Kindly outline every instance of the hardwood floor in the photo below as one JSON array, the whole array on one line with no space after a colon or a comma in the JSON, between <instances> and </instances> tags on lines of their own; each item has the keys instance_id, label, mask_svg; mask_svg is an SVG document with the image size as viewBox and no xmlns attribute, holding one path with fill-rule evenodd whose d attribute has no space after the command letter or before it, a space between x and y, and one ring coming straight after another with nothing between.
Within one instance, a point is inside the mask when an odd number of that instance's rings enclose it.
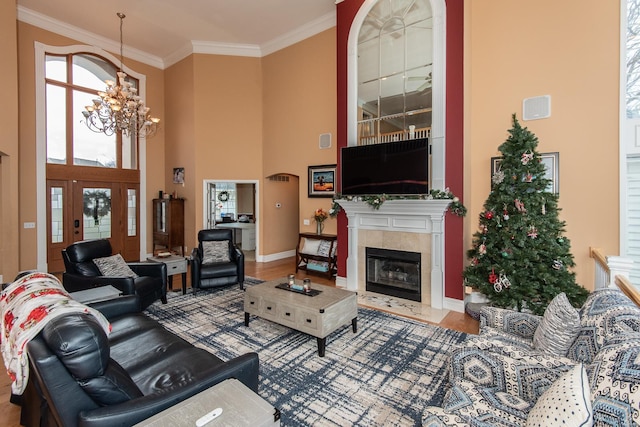
<instances>
[{"instance_id":1,"label":"hardwood floor","mask_svg":"<svg viewBox=\"0 0 640 427\"><path fill-rule=\"evenodd\" d=\"M271 280L285 276L295 271L295 258L289 258L267 263L257 263L253 261L245 261L245 275L265 280ZM9 402L11 390L9 378L7 375L0 375L0 426L7 427L19 427L20 407ZM449 312L445 317L438 325L450 329L457 330L469 333L477 334L479 326L478 321L463 313ZM296 278L301 279L307 277L311 278L314 282L327 285L335 286L335 279L330 279L316 275L307 275L306 272L300 271L296 274ZM176 276L174 279L174 287L177 289L181 280ZM187 285L190 286L188 274Z\"/></svg>"}]
</instances>

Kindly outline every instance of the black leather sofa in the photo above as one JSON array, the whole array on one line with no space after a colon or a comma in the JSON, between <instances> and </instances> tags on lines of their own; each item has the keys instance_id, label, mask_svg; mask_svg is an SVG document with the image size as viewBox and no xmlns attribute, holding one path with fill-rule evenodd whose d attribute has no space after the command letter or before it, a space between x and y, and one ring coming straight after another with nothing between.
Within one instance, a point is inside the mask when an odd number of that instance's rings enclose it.
<instances>
[{"instance_id":1,"label":"black leather sofa","mask_svg":"<svg viewBox=\"0 0 640 427\"><path fill-rule=\"evenodd\" d=\"M244 254L234 243L232 229L207 229L198 231L198 246L192 250L191 277L191 283L194 294L198 289L217 288L232 285L237 283L240 285L240 289L244 289ZM205 263L203 246L208 242L225 242L228 246L228 261Z\"/></svg>"},{"instance_id":2,"label":"black leather sofa","mask_svg":"<svg viewBox=\"0 0 640 427\"><path fill-rule=\"evenodd\" d=\"M236 378L257 393L259 361L257 353L249 353L226 362L205 350L195 347L164 328L157 322L140 312L140 305L138 296L126 296L91 305L103 313L112 324L112 332L108 337L92 315L81 313L74 313L54 318L27 346L30 371L27 387L21 398L21 424L28 426L131 426L228 378Z\"/></svg>"},{"instance_id":3,"label":"black leather sofa","mask_svg":"<svg viewBox=\"0 0 640 427\"><path fill-rule=\"evenodd\" d=\"M62 251L63 260L65 265L65 271L63 275L63 285L67 291L74 292L106 285L112 285L126 295L138 294L143 309L159 299L166 304L167 276L166 264L162 263L142 262L131 262L127 263L130 269L137 274L138 278L126 277L108 277L102 275L92 260L112 255L112 248L110 242L106 239L97 239L75 242Z\"/></svg>"}]
</instances>

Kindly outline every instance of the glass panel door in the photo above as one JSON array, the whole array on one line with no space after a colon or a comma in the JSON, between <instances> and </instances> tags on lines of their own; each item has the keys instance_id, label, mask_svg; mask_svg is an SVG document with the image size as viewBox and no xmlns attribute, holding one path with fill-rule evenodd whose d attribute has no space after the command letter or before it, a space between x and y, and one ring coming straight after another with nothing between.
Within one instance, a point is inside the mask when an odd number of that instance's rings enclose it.
<instances>
[{"instance_id":1,"label":"glass panel door","mask_svg":"<svg viewBox=\"0 0 640 427\"><path fill-rule=\"evenodd\" d=\"M120 187L119 193L122 194L122 208L118 216L116 210L113 213L121 218L118 225L119 233L122 237L122 243L121 252L126 261L136 261L140 260L139 223L140 223L139 212L139 185L131 183L123 183Z\"/></svg>"},{"instance_id":2,"label":"glass panel door","mask_svg":"<svg viewBox=\"0 0 640 427\"><path fill-rule=\"evenodd\" d=\"M82 213L81 220L75 228L81 233L82 240L112 238L112 190L108 187L83 187L80 189L82 196L81 200L82 206Z\"/></svg>"},{"instance_id":3,"label":"glass panel door","mask_svg":"<svg viewBox=\"0 0 640 427\"><path fill-rule=\"evenodd\" d=\"M73 241L96 239L110 239L113 253L121 253L126 260L138 260L139 254L135 253L134 258L130 254L126 253L125 246L128 239L128 225L130 218L127 207L129 203L128 197L127 184L90 181L73 181L74 190L73 211ZM137 184L129 184L135 189L137 194ZM137 233L133 238L137 240ZM140 246L135 245L135 250ZM136 216L136 224L139 217Z\"/></svg>"},{"instance_id":4,"label":"glass panel door","mask_svg":"<svg viewBox=\"0 0 640 427\"><path fill-rule=\"evenodd\" d=\"M69 223L71 216L71 205L72 199L68 189L69 185L68 181L47 180L47 187L48 200L47 207L47 254L49 271L55 272L64 271L64 265L62 257L62 251L72 239L72 232Z\"/></svg>"}]
</instances>

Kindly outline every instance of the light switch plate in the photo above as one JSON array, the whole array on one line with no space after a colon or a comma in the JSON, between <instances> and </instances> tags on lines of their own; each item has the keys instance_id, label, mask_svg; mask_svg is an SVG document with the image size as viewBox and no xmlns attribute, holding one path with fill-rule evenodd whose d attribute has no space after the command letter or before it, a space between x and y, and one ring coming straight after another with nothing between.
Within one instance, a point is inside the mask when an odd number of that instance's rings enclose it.
<instances>
[{"instance_id":1,"label":"light switch plate","mask_svg":"<svg viewBox=\"0 0 640 427\"><path fill-rule=\"evenodd\" d=\"M308 219L304 219L303 221L303 225L310 225L310 220Z\"/></svg>"},{"instance_id":2,"label":"light switch plate","mask_svg":"<svg viewBox=\"0 0 640 427\"><path fill-rule=\"evenodd\" d=\"M25 222L24 224L24 228L27 229L32 229L36 228L36 226L35 222Z\"/></svg>"}]
</instances>

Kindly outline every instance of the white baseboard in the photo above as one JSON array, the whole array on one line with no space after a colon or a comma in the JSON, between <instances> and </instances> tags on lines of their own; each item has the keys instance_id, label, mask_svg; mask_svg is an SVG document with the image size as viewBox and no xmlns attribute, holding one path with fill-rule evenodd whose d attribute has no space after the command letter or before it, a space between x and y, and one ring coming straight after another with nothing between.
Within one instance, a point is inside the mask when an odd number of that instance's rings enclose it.
<instances>
[{"instance_id":1,"label":"white baseboard","mask_svg":"<svg viewBox=\"0 0 640 427\"><path fill-rule=\"evenodd\" d=\"M278 253L277 253L265 255L260 255L256 256L256 262L269 262L287 258L293 257L297 254L296 253L295 249Z\"/></svg>"},{"instance_id":2,"label":"white baseboard","mask_svg":"<svg viewBox=\"0 0 640 427\"><path fill-rule=\"evenodd\" d=\"M446 297L444 299L443 308L452 311L461 312L459 313L464 313L464 301Z\"/></svg>"},{"instance_id":3,"label":"white baseboard","mask_svg":"<svg viewBox=\"0 0 640 427\"><path fill-rule=\"evenodd\" d=\"M336 287L338 287L346 289L347 287L347 281L346 277L336 276Z\"/></svg>"}]
</instances>

